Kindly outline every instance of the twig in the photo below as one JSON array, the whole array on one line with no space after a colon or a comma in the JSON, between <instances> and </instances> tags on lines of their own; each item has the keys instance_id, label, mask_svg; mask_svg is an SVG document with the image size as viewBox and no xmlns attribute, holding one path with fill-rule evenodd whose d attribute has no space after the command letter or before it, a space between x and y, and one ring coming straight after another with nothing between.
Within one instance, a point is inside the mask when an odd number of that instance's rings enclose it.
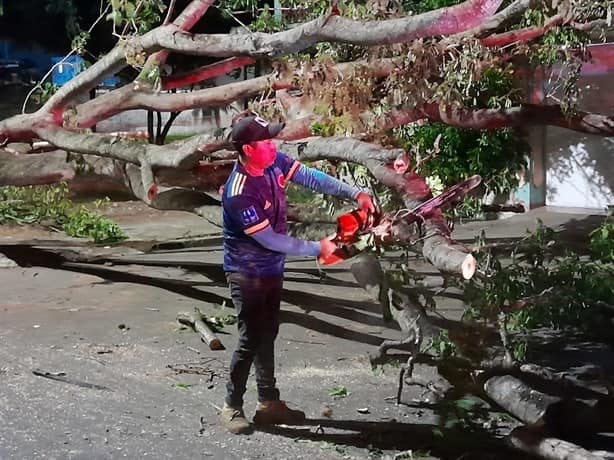
<instances>
[{"instance_id":1,"label":"twig","mask_svg":"<svg viewBox=\"0 0 614 460\"><path fill-rule=\"evenodd\" d=\"M307 344L328 345L326 343L313 341L305 341L303 340L286 338L282 337L282 340L284 340L292 342Z\"/></svg>"},{"instance_id":2,"label":"twig","mask_svg":"<svg viewBox=\"0 0 614 460\"><path fill-rule=\"evenodd\" d=\"M107 387L103 386L69 378L65 376L65 373L54 373L48 372L38 369L33 369L32 372L34 375L69 384L76 385L81 387L86 388L101 390L105 390L112 391Z\"/></svg>"},{"instance_id":3,"label":"twig","mask_svg":"<svg viewBox=\"0 0 614 460\"><path fill-rule=\"evenodd\" d=\"M49 70L41 79L30 91L26 96L22 108L22 114L25 114L26 106L29 99L34 92L40 87L41 83L45 81L51 74L55 68L63 63L72 55L77 51L73 48L62 60L52 66ZM110 1L105 9L89 28L87 32L90 33L93 29L100 21L106 14L111 5Z\"/></svg>"},{"instance_id":4,"label":"twig","mask_svg":"<svg viewBox=\"0 0 614 460\"><path fill-rule=\"evenodd\" d=\"M246 24L245 24L236 17L231 10L224 8L223 10L233 19L240 25L250 34L252 34L253 33Z\"/></svg>"},{"instance_id":5,"label":"twig","mask_svg":"<svg viewBox=\"0 0 614 460\"><path fill-rule=\"evenodd\" d=\"M535 305L540 303L547 299L549 294L551 294L553 290L553 287L548 287L538 294L519 299L515 302L513 304L504 306L503 308L505 312L512 312L521 310L530 305Z\"/></svg>"},{"instance_id":6,"label":"twig","mask_svg":"<svg viewBox=\"0 0 614 460\"><path fill-rule=\"evenodd\" d=\"M210 405L219 412L222 412L222 408L210 402L209 403Z\"/></svg>"},{"instance_id":7,"label":"twig","mask_svg":"<svg viewBox=\"0 0 614 460\"><path fill-rule=\"evenodd\" d=\"M166 17L164 21L164 25L168 25L171 21L171 17L174 11L176 0L171 0L171 2L168 8Z\"/></svg>"},{"instance_id":8,"label":"twig","mask_svg":"<svg viewBox=\"0 0 614 460\"><path fill-rule=\"evenodd\" d=\"M439 143L441 138L441 134L439 134L435 140L433 146L434 147L432 152L424 158L420 160L410 169L410 173L413 175L418 168L429 160L433 158L440 152Z\"/></svg>"},{"instance_id":9,"label":"twig","mask_svg":"<svg viewBox=\"0 0 614 460\"><path fill-rule=\"evenodd\" d=\"M514 365L514 360L510 349L509 342L509 337L507 327L507 316L504 312L500 312L498 316L499 333L504 350L505 354L505 365Z\"/></svg>"}]
</instances>

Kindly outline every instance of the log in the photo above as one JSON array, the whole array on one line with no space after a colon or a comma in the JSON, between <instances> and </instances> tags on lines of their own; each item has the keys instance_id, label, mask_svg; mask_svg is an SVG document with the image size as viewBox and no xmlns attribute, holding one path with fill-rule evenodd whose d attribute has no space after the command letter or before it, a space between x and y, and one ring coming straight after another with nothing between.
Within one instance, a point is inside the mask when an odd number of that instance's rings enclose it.
<instances>
[{"instance_id":1,"label":"log","mask_svg":"<svg viewBox=\"0 0 614 460\"><path fill-rule=\"evenodd\" d=\"M526 453L550 460L607 460L614 459L614 454L606 452L589 451L575 444L554 437L550 437L539 428L522 426L516 428L511 432L506 441L514 448L522 451Z\"/></svg>"},{"instance_id":2,"label":"log","mask_svg":"<svg viewBox=\"0 0 614 460\"><path fill-rule=\"evenodd\" d=\"M550 432L564 437L579 436L593 433L614 431L614 403L614 399L605 395L594 399L586 400L557 396L540 392L517 378L510 375L504 375L489 378L484 385L484 390L495 402L522 421L528 424L541 424L546 426ZM561 382L554 380L550 384L564 388L553 388L553 390L565 389Z\"/></svg>"},{"instance_id":3,"label":"log","mask_svg":"<svg viewBox=\"0 0 614 460\"><path fill-rule=\"evenodd\" d=\"M519 419L526 423L531 424L538 422L543 416L550 405L560 401L560 398L544 394L533 389L520 380L510 375L494 376L487 380L484 385L484 389L489 396L498 404Z\"/></svg>"},{"instance_id":4,"label":"log","mask_svg":"<svg viewBox=\"0 0 614 460\"><path fill-rule=\"evenodd\" d=\"M178 313L176 318L179 323L190 327L200 334L202 339L209 345L210 350L224 350L225 348L222 343L202 319L202 315L197 308L194 313L180 312Z\"/></svg>"}]
</instances>

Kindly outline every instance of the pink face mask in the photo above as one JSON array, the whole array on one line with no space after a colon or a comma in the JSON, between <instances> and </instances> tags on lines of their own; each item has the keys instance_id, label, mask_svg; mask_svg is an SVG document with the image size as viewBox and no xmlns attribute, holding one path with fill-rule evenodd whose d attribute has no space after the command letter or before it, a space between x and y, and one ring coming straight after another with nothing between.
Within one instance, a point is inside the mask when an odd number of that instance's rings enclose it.
<instances>
[{"instance_id":1,"label":"pink face mask","mask_svg":"<svg viewBox=\"0 0 614 460\"><path fill-rule=\"evenodd\" d=\"M252 150L249 155L249 162L251 166L257 169L263 170L272 165L275 160L276 154L276 145L271 139L256 142L252 144Z\"/></svg>"}]
</instances>

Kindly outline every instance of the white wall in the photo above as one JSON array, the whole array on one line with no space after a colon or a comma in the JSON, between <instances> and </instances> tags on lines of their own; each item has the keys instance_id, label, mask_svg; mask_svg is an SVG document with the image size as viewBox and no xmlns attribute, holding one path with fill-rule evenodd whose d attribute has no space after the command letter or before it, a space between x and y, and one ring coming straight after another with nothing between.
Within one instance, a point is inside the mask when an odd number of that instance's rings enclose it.
<instances>
[{"instance_id":1,"label":"white wall","mask_svg":"<svg viewBox=\"0 0 614 460\"><path fill-rule=\"evenodd\" d=\"M554 127L548 127L546 132L545 147L546 169L546 204L554 206L595 208L602 209L614 203L614 137L606 137L586 134ZM608 115L614 115L614 66L609 65L588 67L578 83L582 89L578 109ZM614 56L614 45L605 45L610 47Z\"/></svg>"},{"instance_id":2,"label":"white wall","mask_svg":"<svg viewBox=\"0 0 614 460\"><path fill-rule=\"evenodd\" d=\"M566 130L555 128L548 128L547 141L549 148L547 155L547 177L546 204L556 206L594 208L602 209L609 205L614 204L614 138L606 138L592 135L582 136L575 134L571 134ZM559 144L564 141L564 145Z\"/></svg>"}]
</instances>

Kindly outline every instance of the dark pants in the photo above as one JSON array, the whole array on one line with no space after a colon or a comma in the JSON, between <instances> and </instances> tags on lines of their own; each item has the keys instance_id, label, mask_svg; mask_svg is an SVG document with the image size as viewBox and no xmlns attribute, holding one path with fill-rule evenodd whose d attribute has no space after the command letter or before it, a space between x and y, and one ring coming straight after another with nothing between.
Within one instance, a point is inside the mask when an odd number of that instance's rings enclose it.
<instances>
[{"instance_id":1,"label":"dark pants","mask_svg":"<svg viewBox=\"0 0 614 460\"><path fill-rule=\"evenodd\" d=\"M283 275L260 277L253 276L236 272L226 274L232 298L237 313L239 337L238 345L232 356L227 387L226 404L235 407L241 407L252 362L255 366L259 402L279 400L279 392L275 385L276 381L274 375L274 344L279 328L279 316Z\"/></svg>"}]
</instances>

